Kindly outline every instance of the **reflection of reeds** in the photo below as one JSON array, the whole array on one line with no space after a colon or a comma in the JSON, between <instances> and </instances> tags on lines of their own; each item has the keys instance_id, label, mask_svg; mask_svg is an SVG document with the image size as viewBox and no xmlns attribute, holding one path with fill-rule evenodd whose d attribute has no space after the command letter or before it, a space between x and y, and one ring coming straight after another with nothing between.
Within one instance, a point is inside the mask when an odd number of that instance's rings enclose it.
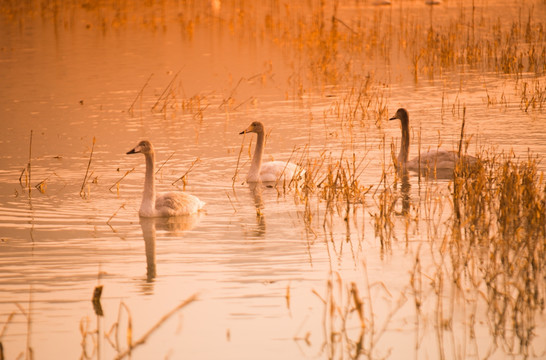
<instances>
[{"instance_id":1,"label":"reflection of reeds","mask_svg":"<svg viewBox=\"0 0 546 360\"><path fill-rule=\"evenodd\" d=\"M26 320L26 338L25 351L18 354L17 359L34 359L34 351L31 345L32 323L32 317L33 309L32 311L33 297L33 287L31 286L29 290L28 309L25 309L20 303L15 303L15 305L18 309L20 314L24 316ZM17 311L12 311L8 316L0 332L0 359L4 360L4 349L2 343L3 338L7 331L9 326L13 321L16 315L17 315Z\"/></svg>"}]
</instances>

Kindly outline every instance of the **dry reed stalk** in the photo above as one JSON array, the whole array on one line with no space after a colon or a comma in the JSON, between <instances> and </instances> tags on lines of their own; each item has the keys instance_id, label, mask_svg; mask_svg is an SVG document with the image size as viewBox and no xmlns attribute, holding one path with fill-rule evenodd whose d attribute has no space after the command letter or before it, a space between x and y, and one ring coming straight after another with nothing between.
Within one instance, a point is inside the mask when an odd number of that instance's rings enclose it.
<instances>
[{"instance_id":1,"label":"dry reed stalk","mask_svg":"<svg viewBox=\"0 0 546 360\"><path fill-rule=\"evenodd\" d=\"M174 181L171 185L175 185L177 182L182 180L183 182L183 187L185 190L186 182L186 177L192 170L196 163L197 163L201 160L198 158L196 158L191 164L190 166L183 175Z\"/></svg>"},{"instance_id":2,"label":"dry reed stalk","mask_svg":"<svg viewBox=\"0 0 546 360\"><path fill-rule=\"evenodd\" d=\"M86 171L82 184L80 191L80 197L85 198L86 194L85 196L84 188L87 182L89 171L90 166L92 161L93 154L96 141L96 139L97 138L93 137L92 146L90 155Z\"/></svg>"},{"instance_id":3,"label":"dry reed stalk","mask_svg":"<svg viewBox=\"0 0 546 360\"><path fill-rule=\"evenodd\" d=\"M133 350L139 346L145 343L148 338L165 322L173 315L180 310L198 299L197 294L194 294L185 300L163 316L159 321L155 324L143 335L137 340L133 342L131 337L132 336L128 335L128 348L122 352L118 353L114 359L122 359L130 355ZM128 334L132 334L129 331Z\"/></svg>"},{"instance_id":4,"label":"dry reed stalk","mask_svg":"<svg viewBox=\"0 0 546 360\"><path fill-rule=\"evenodd\" d=\"M21 186L22 188L27 187L28 191L28 195L30 199L31 195L31 166L32 150L32 146L33 130L30 131L29 148L29 155L28 162L26 167L22 169L19 179L18 179ZM24 174L25 176L25 183L23 186L22 180Z\"/></svg>"},{"instance_id":5,"label":"dry reed stalk","mask_svg":"<svg viewBox=\"0 0 546 360\"><path fill-rule=\"evenodd\" d=\"M130 169L132 170L127 170L123 176L112 185L109 189L109 191L112 191L112 188L115 186L117 190L117 194L119 195L119 187L121 182L124 178L135 170L135 168Z\"/></svg>"},{"instance_id":6,"label":"dry reed stalk","mask_svg":"<svg viewBox=\"0 0 546 360\"><path fill-rule=\"evenodd\" d=\"M35 186L36 190L37 188L39 192L43 194L45 193L47 186L47 180L51 177L49 176L47 177L36 185Z\"/></svg>"},{"instance_id":7,"label":"dry reed stalk","mask_svg":"<svg viewBox=\"0 0 546 360\"><path fill-rule=\"evenodd\" d=\"M119 211L119 210L124 209L126 204L122 204L109 218L106 223L109 224L110 224L110 221L116 216Z\"/></svg>"},{"instance_id":8,"label":"dry reed stalk","mask_svg":"<svg viewBox=\"0 0 546 360\"><path fill-rule=\"evenodd\" d=\"M232 103L233 99L233 96L240 85L245 79L244 77L241 77L234 88L232 90L227 98L224 98L222 102L218 107L220 109L226 105Z\"/></svg>"},{"instance_id":9,"label":"dry reed stalk","mask_svg":"<svg viewBox=\"0 0 546 360\"><path fill-rule=\"evenodd\" d=\"M231 197L227 191L226 190L226 194L234 211L234 213L237 213L237 209L234 204L231 198Z\"/></svg>"},{"instance_id":10,"label":"dry reed stalk","mask_svg":"<svg viewBox=\"0 0 546 360\"><path fill-rule=\"evenodd\" d=\"M160 171L172 157L175 153L176 152L172 152L168 158L159 166L155 173L156 176Z\"/></svg>"},{"instance_id":11,"label":"dry reed stalk","mask_svg":"<svg viewBox=\"0 0 546 360\"><path fill-rule=\"evenodd\" d=\"M29 149L29 153L28 170L28 188L29 198L31 195L31 167L32 149L32 144L33 134L33 130L30 131Z\"/></svg>"},{"instance_id":12,"label":"dry reed stalk","mask_svg":"<svg viewBox=\"0 0 546 360\"><path fill-rule=\"evenodd\" d=\"M232 188L234 189L235 180L236 182L239 170L240 161L244 146L245 134L243 134L243 136L240 149L238 156L236 165L235 172L232 178Z\"/></svg>"},{"instance_id":13,"label":"dry reed stalk","mask_svg":"<svg viewBox=\"0 0 546 360\"><path fill-rule=\"evenodd\" d=\"M142 87L135 98L128 110L129 113L133 114L133 109L136 102L141 97L144 90L148 84L150 80L154 74L152 72L150 75L143 86Z\"/></svg>"},{"instance_id":14,"label":"dry reed stalk","mask_svg":"<svg viewBox=\"0 0 546 360\"><path fill-rule=\"evenodd\" d=\"M524 160L518 159L511 153L501 157L497 155L485 159L479 158L471 172L461 172L458 177L459 189L457 193L461 220L453 219L451 249L452 276L458 284L467 277L471 266L476 270L472 275L472 286L481 293L486 304L491 335L497 340L509 345L510 352L528 354L536 336L533 331L537 326L535 314L543 310L546 299L546 288L542 280L546 275L546 197L543 173L538 170L538 160L530 155Z\"/></svg>"},{"instance_id":15,"label":"dry reed stalk","mask_svg":"<svg viewBox=\"0 0 546 360\"><path fill-rule=\"evenodd\" d=\"M179 70L174 76L172 80L169 83L152 107L151 109L153 112L162 100L166 101L168 92L172 90L172 86L174 82L178 77L179 73L180 75L181 70ZM163 108L160 110L162 111L166 109L166 105L164 104Z\"/></svg>"}]
</instances>

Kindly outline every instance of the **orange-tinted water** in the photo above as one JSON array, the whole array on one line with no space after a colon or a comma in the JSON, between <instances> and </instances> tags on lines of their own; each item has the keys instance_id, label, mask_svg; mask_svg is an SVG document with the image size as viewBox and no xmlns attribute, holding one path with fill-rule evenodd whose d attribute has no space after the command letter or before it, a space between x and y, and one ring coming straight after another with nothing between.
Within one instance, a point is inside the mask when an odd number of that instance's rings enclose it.
<instances>
[{"instance_id":1,"label":"orange-tinted water","mask_svg":"<svg viewBox=\"0 0 546 360\"><path fill-rule=\"evenodd\" d=\"M391 167L390 144L399 144L399 125L386 120L401 106L410 110L414 154L420 131L422 147L457 147L464 107L470 153L489 146L525 157L528 151L540 156L546 152L545 108L523 112L515 83L539 81L544 88L545 79L526 72L518 78L480 69L449 69L431 78L420 73L417 83L411 73L411 60L392 47L388 60L376 54L363 59L344 48L335 56L352 60L350 73L335 78L318 76L308 66L309 58L286 44L288 37L271 36L266 14L302 12L301 21L310 21L319 4L298 5L193 5L166 3L160 6L118 4L58 6L58 10L6 5L0 22L0 338L6 358L29 357L29 347L36 359L78 358L110 358L116 355L114 323L120 321L119 348L126 348L127 311L119 307L122 302L129 308L134 342L170 310L195 293L199 299L175 314L132 354L132 358L345 358L354 353L359 339L371 358L436 358L440 352L450 358L502 358L515 350L507 345L495 345L482 304L478 306L475 334L469 335L466 312L472 312L472 302L454 291L449 307L452 322L439 342L434 291L425 289L422 321L418 325L409 281L417 253L423 258L423 283L433 282L438 263L429 225L413 226L406 240L405 219L396 216L396 239L386 251L374 229L372 214L377 213L382 170ZM348 226L341 216L324 217L324 202L313 203L317 210L310 231L304 220L303 202L292 192L267 188L254 194L244 182L252 136L237 135L253 120L263 120L269 133L265 157L285 160L309 150L310 157L353 152L365 165L360 180L373 189ZM198 217L176 221L140 221L138 215L144 170L143 157L124 155L142 139L152 140L157 152L159 189L165 191L195 163L187 177L185 189L207 203L205 212ZM411 20L428 26L431 10L419 1L381 7L358 1L340 5L338 16L350 27L357 27L356 18L389 27L406 13ZM352 90L360 89L367 75L372 77L367 118L343 118L350 112L343 106ZM506 8L525 17L530 6L507 2L504 7L480 1L475 10L477 22L506 21ZM359 287L367 312L365 329L376 329L362 338L354 322L344 329L340 317L358 318L347 295L352 281ZM432 9L438 19L462 12L471 17L472 4L449 1ZM440 218L449 218L449 180L429 185L437 194ZM544 356L545 316L538 312L532 356ZM101 303L105 316L96 317L91 300L94 286L104 285ZM324 305L328 281L333 281L334 317ZM534 3L535 20L544 26L545 4ZM418 204L421 194L416 177L411 177L411 196ZM24 183L30 151L30 196ZM488 96L506 100L506 104L488 104ZM92 149L89 178L80 196ZM239 176L233 181L243 140ZM436 227L438 240L447 232L440 225ZM285 26L300 27L287 16ZM43 194L35 185L44 182ZM83 338L81 326L90 334Z\"/></svg>"}]
</instances>

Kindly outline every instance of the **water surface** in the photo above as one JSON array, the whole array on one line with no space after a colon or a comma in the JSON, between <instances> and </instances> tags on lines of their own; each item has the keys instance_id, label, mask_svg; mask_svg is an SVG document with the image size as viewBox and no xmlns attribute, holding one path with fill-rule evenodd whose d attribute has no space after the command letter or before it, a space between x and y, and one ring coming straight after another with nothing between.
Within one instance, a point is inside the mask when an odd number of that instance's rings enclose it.
<instances>
[{"instance_id":1,"label":"water surface","mask_svg":"<svg viewBox=\"0 0 546 360\"><path fill-rule=\"evenodd\" d=\"M540 357L544 356L545 315L537 311L531 352L522 355L510 335L504 343L491 335L486 309L477 290L461 295L447 284L441 297L435 296L434 280L439 268L438 249L447 231L441 224L450 217L450 180L423 183L411 176L409 194L414 208L433 199L436 208L418 211L422 221L408 225L398 202L391 240L386 245L373 225L381 203L380 192L394 186L390 145L399 146L400 126L387 120L401 106L411 110L413 155L420 138L422 148L457 147L464 113L471 154L487 147L525 159L529 151L541 157L546 151L543 107L523 112L516 84L537 81L544 88L544 76L524 72L519 78L483 69L448 69L432 78L421 73L415 82L408 59L392 48L388 59L375 55L364 61L351 52L345 55L361 63L336 81L309 73L306 57L267 32L292 24L270 25L267 17L301 9L282 6L188 5L168 3L160 6L105 5L100 8L69 6L52 9L27 6L3 11L0 40L0 123L0 286L0 338L6 358L56 359L63 358L110 358L116 355L115 323L119 323L119 350L125 349L129 317L134 342L179 303L197 293L197 300L170 317L131 357L136 358L345 358L362 346L361 358L433 357L466 358ZM238 135L253 120L263 120L269 133L265 158L296 161L353 154L362 164L359 181L372 189L346 223L342 211L327 215L325 201L312 197L313 219L307 223L304 198L292 189L265 188L252 191L244 181L255 137ZM152 140L156 149L158 189L165 191L184 189L206 202L206 211L197 216L169 221L138 219L144 171L143 157L124 155L142 139ZM352 17L393 24L404 15L427 26L431 9L416 1L378 8L367 2L340 4L337 16L355 30L359 24ZM416 320L413 289L409 284L417 256L422 258L423 310L421 320ZM505 19L503 9L486 2L477 4L474 13L484 23ZM349 107L368 79L372 79L365 103L371 104L364 116L352 117ZM439 21L453 13L471 14L471 4L449 1L433 9ZM357 286L367 312L363 331L350 301L352 282ZM104 316L96 316L91 299L96 285L104 286L101 302ZM438 326L438 299L444 299L449 326ZM534 3L535 20L546 11L543 3ZM513 1L505 4L515 11L530 9ZM469 330L468 315L475 313L476 324ZM310 3L309 14L317 15L320 6ZM189 170L184 183L178 179Z\"/></svg>"}]
</instances>

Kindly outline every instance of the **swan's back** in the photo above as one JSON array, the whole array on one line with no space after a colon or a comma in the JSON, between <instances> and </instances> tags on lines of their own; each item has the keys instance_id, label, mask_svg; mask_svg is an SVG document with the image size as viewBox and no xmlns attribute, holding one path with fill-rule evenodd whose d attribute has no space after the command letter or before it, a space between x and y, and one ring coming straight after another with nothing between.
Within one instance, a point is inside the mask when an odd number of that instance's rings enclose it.
<instances>
[{"instance_id":1,"label":"swan's back","mask_svg":"<svg viewBox=\"0 0 546 360\"><path fill-rule=\"evenodd\" d=\"M407 169L417 171L421 168L422 169L450 170L454 170L458 160L458 153L454 151L450 151L441 149L430 150L420 155L421 163L419 167L419 157L416 157L406 163ZM463 162L468 165L472 165L476 163L477 159L475 157L468 155L463 155Z\"/></svg>"},{"instance_id":2,"label":"swan's back","mask_svg":"<svg viewBox=\"0 0 546 360\"><path fill-rule=\"evenodd\" d=\"M260 171L260 178L262 182L278 182L290 181L296 176L297 176L304 171L300 170L298 166L294 164L289 162L277 161L270 161L262 164Z\"/></svg>"},{"instance_id":3,"label":"swan's back","mask_svg":"<svg viewBox=\"0 0 546 360\"><path fill-rule=\"evenodd\" d=\"M196 214L204 207L205 203L193 195L182 192L170 192L161 194L156 197L155 208L155 216L160 217L179 216Z\"/></svg>"}]
</instances>

